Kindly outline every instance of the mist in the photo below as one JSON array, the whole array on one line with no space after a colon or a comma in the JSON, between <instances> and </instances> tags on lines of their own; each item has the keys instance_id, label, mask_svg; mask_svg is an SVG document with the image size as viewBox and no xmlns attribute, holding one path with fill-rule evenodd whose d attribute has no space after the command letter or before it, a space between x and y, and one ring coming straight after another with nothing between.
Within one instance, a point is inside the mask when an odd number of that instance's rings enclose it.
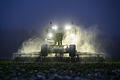
<instances>
[{"instance_id":1,"label":"mist","mask_svg":"<svg viewBox=\"0 0 120 80\"><path fill-rule=\"evenodd\" d=\"M1 53L0 57L3 57L10 58L14 52L25 52L30 53L28 52L40 51L40 46L45 42L40 42L45 40L44 39L43 33L45 28L49 22L50 20L54 20L56 22L60 22L65 23L66 18L68 21L74 21L76 25L79 29L80 33L78 38L80 38L78 42L80 42L79 45L80 46L78 50L80 51L97 52L99 53L102 52L109 55L114 58L119 58L120 56L120 51L119 47L120 41L120 4L119 6L120 1L118 0L98 0L100 1L95 0L89 1L91 0L71 0L67 1L63 0L58 1L54 0L50 1L51 0L0 0L0 53ZM80 37L81 33L84 36ZM85 45L86 46L88 47L86 49ZM29 46L32 45L34 46Z\"/></svg>"},{"instance_id":2,"label":"mist","mask_svg":"<svg viewBox=\"0 0 120 80\"><path fill-rule=\"evenodd\" d=\"M78 52L82 52L95 53L106 53L104 49L103 51L103 47L100 46L103 46L99 44L102 44L96 41L97 39L97 35L99 34L99 30L97 29L98 25L94 25L86 28L82 25L73 25L74 29L76 29L75 35L73 34L72 36L71 33L68 31L65 32L66 37L63 40L63 45L66 45L75 44ZM36 52L40 52L41 51L41 47L44 43L45 45L46 32L45 34L46 28L46 26L40 33L36 34L35 34L26 40L22 43L20 48L18 49L18 53L23 53L27 54Z\"/></svg>"}]
</instances>

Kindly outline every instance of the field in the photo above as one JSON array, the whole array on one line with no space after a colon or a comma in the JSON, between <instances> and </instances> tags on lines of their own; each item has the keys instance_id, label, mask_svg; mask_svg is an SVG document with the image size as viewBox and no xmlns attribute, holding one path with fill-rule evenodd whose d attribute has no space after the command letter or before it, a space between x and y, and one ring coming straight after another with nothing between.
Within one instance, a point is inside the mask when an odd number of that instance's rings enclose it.
<instances>
[{"instance_id":1,"label":"field","mask_svg":"<svg viewBox=\"0 0 120 80\"><path fill-rule=\"evenodd\" d=\"M6 61L1 61L0 64L0 80L120 80L120 62L112 62L96 63L77 63L79 62L73 63L57 62L52 62L46 63L48 62L40 63L25 63Z\"/></svg>"}]
</instances>

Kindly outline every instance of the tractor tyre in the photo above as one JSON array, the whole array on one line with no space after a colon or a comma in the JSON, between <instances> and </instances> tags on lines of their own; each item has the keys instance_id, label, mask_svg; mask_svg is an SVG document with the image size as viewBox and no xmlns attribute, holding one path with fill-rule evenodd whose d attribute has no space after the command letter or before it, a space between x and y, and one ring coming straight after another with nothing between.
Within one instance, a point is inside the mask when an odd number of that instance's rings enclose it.
<instances>
[{"instance_id":1,"label":"tractor tyre","mask_svg":"<svg viewBox=\"0 0 120 80\"><path fill-rule=\"evenodd\" d=\"M70 45L69 48L69 56L71 57L75 57L76 53L76 46L74 45Z\"/></svg>"},{"instance_id":2,"label":"tractor tyre","mask_svg":"<svg viewBox=\"0 0 120 80\"><path fill-rule=\"evenodd\" d=\"M44 57L48 55L48 48L47 44L45 44L41 46L41 56L45 56Z\"/></svg>"}]
</instances>

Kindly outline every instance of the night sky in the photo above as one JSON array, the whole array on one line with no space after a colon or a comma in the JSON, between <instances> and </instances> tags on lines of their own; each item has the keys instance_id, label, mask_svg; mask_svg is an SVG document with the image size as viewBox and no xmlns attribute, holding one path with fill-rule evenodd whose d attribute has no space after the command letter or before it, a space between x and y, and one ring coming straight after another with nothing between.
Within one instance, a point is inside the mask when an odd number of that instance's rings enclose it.
<instances>
[{"instance_id":1,"label":"night sky","mask_svg":"<svg viewBox=\"0 0 120 80\"><path fill-rule=\"evenodd\" d=\"M52 20L55 22L63 23L67 22L72 21L77 25L83 25L86 27L97 25L99 30L101 34L98 37L98 38L102 45L102 42L104 42L107 44L103 44L103 48L105 48L108 54L109 54L114 58L120 58L120 0L0 0L0 58L10 58L13 52L16 52L17 50L21 45L23 41L29 38L29 37L42 31L42 29L48 25L50 20Z\"/></svg>"}]
</instances>

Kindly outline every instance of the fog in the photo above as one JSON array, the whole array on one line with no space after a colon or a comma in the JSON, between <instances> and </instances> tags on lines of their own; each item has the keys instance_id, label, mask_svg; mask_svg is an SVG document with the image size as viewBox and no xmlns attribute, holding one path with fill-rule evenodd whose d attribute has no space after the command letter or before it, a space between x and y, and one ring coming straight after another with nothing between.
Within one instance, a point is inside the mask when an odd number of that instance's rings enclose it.
<instances>
[{"instance_id":1,"label":"fog","mask_svg":"<svg viewBox=\"0 0 120 80\"><path fill-rule=\"evenodd\" d=\"M85 28L83 25L78 25L80 26L76 25L73 25L73 30L75 30L75 34L71 34L69 30L65 32L66 37L63 39L63 45L66 45L75 44L78 52L85 52L96 53L100 52L98 53L104 53L102 51L104 51L106 50L101 49L100 48L101 48L100 43L96 43L97 37L95 37L99 34L99 30L97 28L98 26L96 25ZM40 52L41 50L41 45L44 44L45 44L45 39L47 34L45 33L46 29L45 27L44 30L38 34L35 34L31 37L26 40L22 43L20 48L18 49L18 53L24 53L28 54L34 52ZM97 44L97 48L96 46ZM98 49L99 47L99 50ZM103 50L101 51L100 50L101 50Z\"/></svg>"}]
</instances>

